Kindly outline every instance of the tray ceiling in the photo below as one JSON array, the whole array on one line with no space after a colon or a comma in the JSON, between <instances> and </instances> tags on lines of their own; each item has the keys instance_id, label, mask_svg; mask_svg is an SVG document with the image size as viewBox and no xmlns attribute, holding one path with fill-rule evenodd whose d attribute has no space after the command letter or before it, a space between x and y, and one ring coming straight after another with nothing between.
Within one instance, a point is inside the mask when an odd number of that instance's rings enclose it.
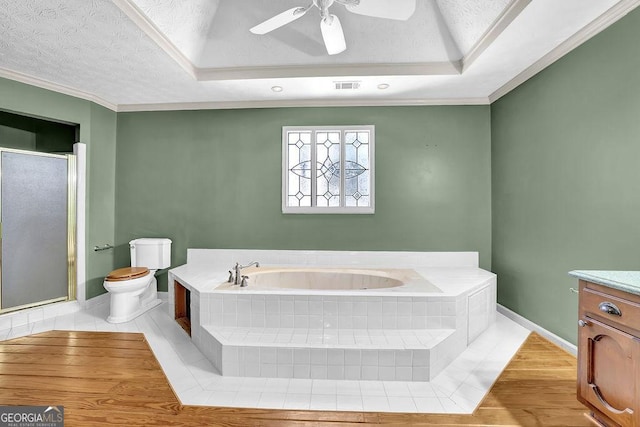
<instances>
[{"instance_id":1,"label":"tray ceiling","mask_svg":"<svg viewBox=\"0 0 640 427\"><path fill-rule=\"evenodd\" d=\"M375 18L352 13L336 2L329 9L341 20L348 49L337 55L327 55L322 39L319 12L314 8L301 18L266 35L251 34L249 28L285 10L310 3L305 0L0 0L0 76L90 99L115 110L297 105L374 105L456 103L485 103L529 75L542 60L549 62L636 7L640 0L416 0L416 10L408 21ZM336 90L335 81L357 81L358 90ZM278 93L271 89L276 86L282 88Z\"/></svg>"},{"instance_id":2,"label":"tray ceiling","mask_svg":"<svg viewBox=\"0 0 640 427\"><path fill-rule=\"evenodd\" d=\"M334 4L329 9L340 18L347 42L347 51L335 56L328 55L322 42L319 11L313 7L304 17L263 36L252 34L247 29L281 12L296 6L306 6L308 0L262 0L246 1L202 0L177 2L169 0L131 0L119 3L125 11L131 7L136 7L197 68L251 67L264 66L387 63L417 63L458 61L473 47L498 19L512 2L521 8L530 1L493 0L489 1L465 0L418 0L413 16L407 21L376 18L349 13L342 5Z\"/></svg>"}]
</instances>

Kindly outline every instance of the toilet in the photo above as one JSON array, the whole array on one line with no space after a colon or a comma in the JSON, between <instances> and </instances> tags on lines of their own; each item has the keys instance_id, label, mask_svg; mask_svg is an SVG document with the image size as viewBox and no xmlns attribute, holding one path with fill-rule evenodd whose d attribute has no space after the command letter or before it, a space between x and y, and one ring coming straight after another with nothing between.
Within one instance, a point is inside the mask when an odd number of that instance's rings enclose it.
<instances>
[{"instance_id":1,"label":"toilet","mask_svg":"<svg viewBox=\"0 0 640 427\"><path fill-rule=\"evenodd\" d=\"M123 323L131 320L163 302L157 297L157 282L155 276L156 270L170 267L171 247L171 240L164 238L140 238L129 242L130 247L131 267L120 268L111 272L105 279L103 285L110 295L110 313L106 321L112 323Z\"/></svg>"}]
</instances>

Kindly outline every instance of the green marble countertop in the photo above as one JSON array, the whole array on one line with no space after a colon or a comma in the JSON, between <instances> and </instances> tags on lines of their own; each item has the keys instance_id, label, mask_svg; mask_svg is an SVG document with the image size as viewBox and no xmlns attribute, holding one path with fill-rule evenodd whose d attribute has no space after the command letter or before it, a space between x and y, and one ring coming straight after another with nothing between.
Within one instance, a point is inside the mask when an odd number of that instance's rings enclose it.
<instances>
[{"instance_id":1,"label":"green marble countertop","mask_svg":"<svg viewBox=\"0 0 640 427\"><path fill-rule=\"evenodd\" d=\"M568 273L571 276L605 286L614 289L638 295L640 295L640 271L610 271L588 270L575 270Z\"/></svg>"}]
</instances>

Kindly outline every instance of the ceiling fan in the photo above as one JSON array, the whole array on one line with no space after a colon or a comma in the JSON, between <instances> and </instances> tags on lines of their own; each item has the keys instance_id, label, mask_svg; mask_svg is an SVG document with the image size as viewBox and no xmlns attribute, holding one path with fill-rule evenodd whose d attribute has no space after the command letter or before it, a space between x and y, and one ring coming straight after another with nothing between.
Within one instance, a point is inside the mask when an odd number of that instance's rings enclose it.
<instances>
[{"instance_id":1,"label":"ceiling fan","mask_svg":"<svg viewBox=\"0 0 640 427\"><path fill-rule=\"evenodd\" d=\"M349 12L367 16L399 20L408 20L415 11L416 0L312 0L312 3L305 7L295 7L287 10L249 29L254 34L263 35L303 17L313 6L319 9L321 18L320 25L325 46L329 55L334 55L342 52L347 48L343 30L338 17L330 13L329 9L335 2L344 6Z\"/></svg>"}]
</instances>

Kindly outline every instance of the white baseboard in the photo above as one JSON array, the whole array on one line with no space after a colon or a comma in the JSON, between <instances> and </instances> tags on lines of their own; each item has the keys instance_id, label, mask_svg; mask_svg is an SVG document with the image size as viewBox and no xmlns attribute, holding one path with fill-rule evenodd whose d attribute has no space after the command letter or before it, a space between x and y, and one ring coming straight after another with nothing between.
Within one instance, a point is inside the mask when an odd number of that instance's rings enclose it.
<instances>
[{"instance_id":1,"label":"white baseboard","mask_svg":"<svg viewBox=\"0 0 640 427\"><path fill-rule=\"evenodd\" d=\"M85 301L84 308L87 309L92 308L98 305L106 303L109 301L109 294L108 292L92 298Z\"/></svg>"},{"instance_id":2,"label":"white baseboard","mask_svg":"<svg viewBox=\"0 0 640 427\"><path fill-rule=\"evenodd\" d=\"M168 302L168 292L164 291L158 291L157 294L159 299L166 302L167 300Z\"/></svg>"},{"instance_id":3,"label":"white baseboard","mask_svg":"<svg viewBox=\"0 0 640 427\"><path fill-rule=\"evenodd\" d=\"M577 347L573 344L545 329L531 321L509 309L497 303L497 311L525 328L529 330L534 331L575 356L577 353Z\"/></svg>"}]
</instances>

